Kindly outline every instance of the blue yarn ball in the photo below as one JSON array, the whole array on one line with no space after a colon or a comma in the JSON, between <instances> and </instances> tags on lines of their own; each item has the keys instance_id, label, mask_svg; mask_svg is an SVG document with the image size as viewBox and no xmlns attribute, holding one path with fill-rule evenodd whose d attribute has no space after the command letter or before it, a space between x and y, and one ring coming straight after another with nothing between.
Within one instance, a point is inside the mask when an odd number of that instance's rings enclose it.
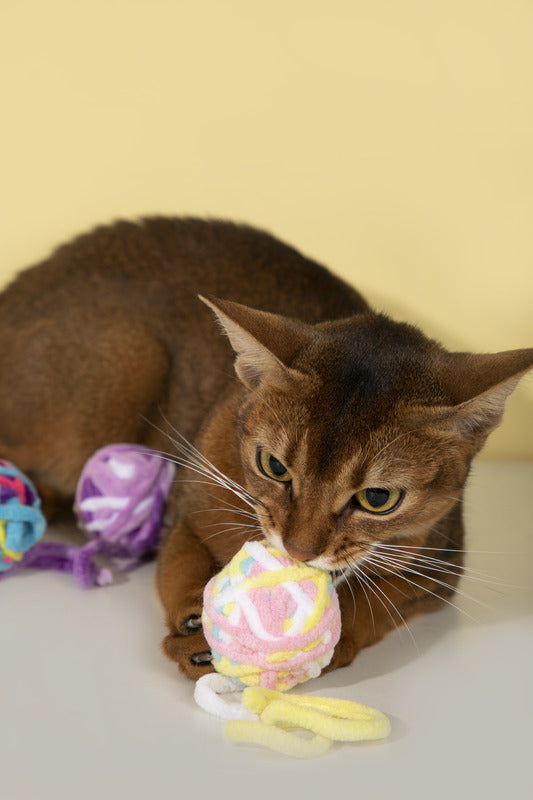
<instances>
[{"instance_id":1,"label":"blue yarn ball","mask_svg":"<svg viewBox=\"0 0 533 800\"><path fill-rule=\"evenodd\" d=\"M8 461L0 460L0 572L8 570L22 560L23 556L43 535L46 528L46 521L41 511L41 501L33 483L24 474Z\"/></svg>"}]
</instances>

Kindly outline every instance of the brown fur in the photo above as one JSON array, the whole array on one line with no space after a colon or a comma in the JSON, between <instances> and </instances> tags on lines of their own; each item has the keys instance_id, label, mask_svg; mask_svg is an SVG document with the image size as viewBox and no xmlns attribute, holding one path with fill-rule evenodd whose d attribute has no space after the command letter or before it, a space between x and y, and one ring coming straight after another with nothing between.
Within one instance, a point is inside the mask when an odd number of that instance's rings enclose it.
<instances>
[{"instance_id":1,"label":"brown fur","mask_svg":"<svg viewBox=\"0 0 533 800\"><path fill-rule=\"evenodd\" d=\"M358 293L318 265L264 233L227 223L172 219L151 219L101 228L57 250L49 259L22 274L0 295L0 330L5 346L0 354L0 456L12 460L34 479L49 500L71 498L83 463L99 447L115 441L142 442L185 459L171 502L172 527L159 555L158 584L169 630L163 649L193 679L210 668L205 640L198 627L203 585L249 538L263 534L297 557L337 572L344 627L330 669L348 664L360 649L380 639L393 626L415 614L440 606L453 592L460 574L463 537L461 498L470 463L502 416L506 397L533 362L533 349L490 355L450 353L412 327L373 313ZM386 515L365 512L354 500L355 492L370 487L402 489L402 501ZM216 469L243 488L240 497L196 473L195 456L180 437L188 439ZM283 483L264 476L256 463L259 448L265 448L290 470L291 480ZM213 310L230 341L215 329Z\"/></svg>"}]
</instances>

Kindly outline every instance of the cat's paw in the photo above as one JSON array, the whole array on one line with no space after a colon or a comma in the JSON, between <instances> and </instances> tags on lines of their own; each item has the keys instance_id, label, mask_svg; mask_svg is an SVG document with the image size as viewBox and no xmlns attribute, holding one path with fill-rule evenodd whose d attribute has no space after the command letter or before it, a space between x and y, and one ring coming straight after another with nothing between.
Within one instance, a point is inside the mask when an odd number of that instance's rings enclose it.
<instances>
[{"instance_id":1,"label":"cat's paw","mask_svg":"<svg viewBox=\"0 0 533 800\"><path fill-rule=\"evenodd\" d=\"M166 656L177 663L181 672L192 680L196 680L203 675L214 670L211 660L212 655L203 633L198 632L185 634L177 632L171 633L164 638L162 644L163 651Z\"/></svg>"},{"instance_id":2,"label":"cat's paw","mask_svg":"<svg viewBox=\"0 0 533 800\"><path fill-rule=\"evenodd\" d=\"M187 613L180 617L175 624L171 625L170 632L162 642L162 647L166 656L177 663L181 671L190 679L196 680L202 675L214 671L211 663L212 655L202 630L201 611L200 605L191 604Z\"/></svg>"}]
</instances>

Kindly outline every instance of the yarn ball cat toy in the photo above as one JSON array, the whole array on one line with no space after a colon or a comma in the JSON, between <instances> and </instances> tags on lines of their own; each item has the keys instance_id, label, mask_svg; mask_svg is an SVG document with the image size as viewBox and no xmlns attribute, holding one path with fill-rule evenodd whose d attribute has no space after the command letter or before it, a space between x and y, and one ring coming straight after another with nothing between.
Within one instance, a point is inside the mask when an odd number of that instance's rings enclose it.
<instances>
[{"instance_id":1,"label":"yarn ball cat toy","mask_svg":"<svg viewBox=\"0 0 533 800\"><path fill-rule=\"evenodd\" d=\"M273 547L252 541L247 543L224 569L205 586L202 622L206 638L211 648L214 668L242 685L263 687L282 691L318 675L330 661L340 636L341 624L339 602L329 573L301 563Z\"/></svg>"},{"instance_id":2,"label":"yarn ball cat toy","mask_svg":"<svg viewBox=\"0 0 533 800\"><path fill-rule=\"evenodd\" d=\"M334 740L347 741L384 738L390 731L389 720L380 712L352 701L289 695L283 693L310 678L316 678L330 662L341 633L341 618L338 597L329 572L309 566L266 544L252 541L245 544L223 570L210 580L204 589L202 622L204 634L212 652L212 664L217 672L202 676L196 683L195 698L198 705L216 716L226 719L225 736L232 741L260 743L280 752L297 757L309 757L324 753ZM292 727L311 731L316 735L310 740L284 730ZM223 696L242 691L242 705Z\"/></svg>"},{"instance_id":3,"label":"yarn ball cat toy","mask_svg":"<svg viewBox=\"0 0 533 800\"><path fill-rule=\"evenodd\" d=\"M113 573L108 567L99 565L99 558L110 559L119 572L132 569L153 553L164 528L164 519L167 499L175 474L175 465L148 448L132 444L113 444L98 450L85 464L78 482L75 498L75 511L80 526L89 537L89 541L83 547L52 541L36 541L43 535L46 524L42 516L24 540L25 551L20 550L13 555L13 536L3 537L8 544L4 545L0 525L0 544L3 548L0 578L28 567L57 570L72 573L81 589L112 582ZM17 513L28 516L31 512L20 491L16 498ZM36 488L11 464L10 469L19 481L26 482L33 496L37 498ZM0 520L7 515L0 494ZM0 469L0 487L2 478Z\"/></svg>"},{"instance_id":4,"label":"yarn ball cat toy","mask_svg":"<svg viewBox=\"0 0 533 800\"><path fill-rule=\"evenodd\" d=\"M30 550L42 536L46 527L46 522L41 510L41 502L36 489L32 482L10 462L0 459L0 576L22 561L25 553Z\"/></svg>"}]
</instances>

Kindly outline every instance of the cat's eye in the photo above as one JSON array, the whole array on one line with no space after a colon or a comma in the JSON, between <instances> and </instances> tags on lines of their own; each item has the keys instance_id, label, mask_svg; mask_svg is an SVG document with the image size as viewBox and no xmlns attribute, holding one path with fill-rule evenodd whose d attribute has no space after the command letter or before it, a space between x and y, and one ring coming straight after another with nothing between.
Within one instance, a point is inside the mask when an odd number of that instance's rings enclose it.
<instances>
[{"instance_id":1,"label":"cat's eye","mask_svg":"<svg viewBox=\"0 0 533 800\"><path fill-rule=\"evenodd\" d=\"M355 504L364 510L376 514L384 514L394 509L399 503L402 497L402 493L400 489L394 488L390 489L376 488L368 488L356 492L353 498Z\"/></svg>"},{"instance_id":2,"label":"cat's eye","mask_svg":"<svg viewBox=\"0 0 533 800\"><path fill-rule=\"evenodd\" d=\"M265 449L259 449L257 453L257 461L258 467L263 474L274 480L282 482L287 482L291 481L291 474L283 464L274 456Z\"/></svg>"}]
</instances>

